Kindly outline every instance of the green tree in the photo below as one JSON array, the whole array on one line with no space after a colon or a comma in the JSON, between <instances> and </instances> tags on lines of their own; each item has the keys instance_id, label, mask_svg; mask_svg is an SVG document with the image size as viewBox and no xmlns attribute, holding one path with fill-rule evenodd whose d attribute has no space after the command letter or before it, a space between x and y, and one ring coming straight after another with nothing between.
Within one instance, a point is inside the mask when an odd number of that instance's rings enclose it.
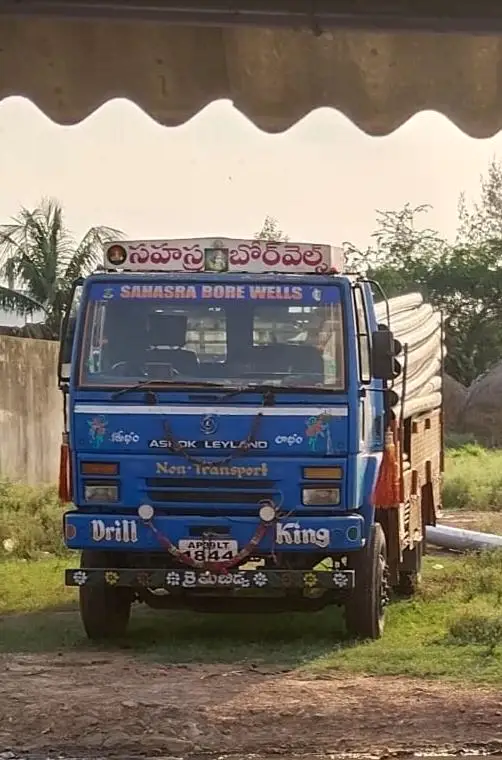
<instances>
[{"instance_id":1,"label":"green tree","mask_svg":"<svg viewBox=\"0 0 502 760\"><path fill-rule=\"evenodd\" d=\"M65 224L62 206L57 201L43 199L38 207L32 210L22 208L18 216L12 219L11 224L0 225L0 271L8 286L0 286L0 307L25 315L35 313L42 305L46 314L45 322L47 337L58 338L62 318L67 307L73 281L77 278L88 274L100 260L104 243L122 237L120 231L102 226L90 228L80 242L76 241Z\"/></svg>"},{"instance_id":2,"label":"green tree","mask_svg":"<svg viewBox=\"0 0 502 760\"><path fill-rule=\"evenodd\" d=\"M486 175L480 176L480 188L479 201L473 203L469 206L464 192L460 196L458 206L458 222L457 242L461 244L476 244L483 243L489 240L502 240L502 164L494 158L490 161Z\"/></svg>"},{"instance_id":3,"label":"green tree","mask_svg":"<svg viewBox=\"0 0 502 760\"><path fill-rule=\"evenodd\" d=\"M389 297L402 294L419 278L422 285L430 264L440 260L448 246L435 230L420 224L420 220L431 209L427 204L414 208L407 204L400 211L377 211L377 230L371 235L374 243L365 249L359 249L349 242L345 244L347 265L350 270L374 276L378 272L381 283Z\"/></svg>"},{"instance_id":4,"label":"green tree","mask_svg":"<svg viewBox=\"0 0 502 760\"><path fill-rule=\"evenodd\" d=\"M255 240L267 240L273 242L287 242L289 238L280 228L277 219L267 215L259 232L255 233Z\"/></svg>"},{"instance_id":5,"label":"green tree","mask_svg":"<svg viewBox=\"0 0 502 760\"><path fill-rule=\"evenodd\" d=\"M389 297L419 290L425 298L443 311L447 346L446 372L467 386L502 357L502 238L462 238L453 245L443 239L434 230L419 224L419 218L429 209L423 206L414 209L407 205L401 211L379 212L377 229L373 236L375 244L360 252L353 246L348 246L348 253L357 268L378 281Z\"/></svg>"},{"instance_id":6,"label":"green tree","mask_svg":"<svg viewBox=\"0 0 502 760\"><path fill-rule=\"evenodd\" d=\"M444 316L447 348L446 371L465 386L502 359L502 163L492 158L485 175L481 175L479 199L469 205L464 195L460 196L458 207L458 225L456 239L452 244L427 225L428 204L414 208L408 204L398 211L377 211L377 227L367 248L360 249L349 243L344 244L348 270L362 273L379 281L387 295L391 297L418 290L424 298L442 310ZM279 240L284 238L275 219L268 216L258 237Z\"/></svg>"}]
</instances>

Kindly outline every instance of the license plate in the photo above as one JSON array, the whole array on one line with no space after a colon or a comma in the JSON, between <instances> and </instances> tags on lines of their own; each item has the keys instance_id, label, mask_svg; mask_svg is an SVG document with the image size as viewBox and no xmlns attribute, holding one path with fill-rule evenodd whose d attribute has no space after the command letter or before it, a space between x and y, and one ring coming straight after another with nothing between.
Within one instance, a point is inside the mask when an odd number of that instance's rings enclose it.
<instances>
[{"instance_id":1,"label":"license plate","mask_svg":"<svg viewBox=\"0 0 502 760\"><path fill-rule=\"evenodd\" d=\"M209 542L205 542L201 540L187 539L179 540L178 548L180 552L187 555L197 561L223 561L232 559L238 552L238 542L234 540L227 540L213 539Z\"/></svg>"}]
</instances>

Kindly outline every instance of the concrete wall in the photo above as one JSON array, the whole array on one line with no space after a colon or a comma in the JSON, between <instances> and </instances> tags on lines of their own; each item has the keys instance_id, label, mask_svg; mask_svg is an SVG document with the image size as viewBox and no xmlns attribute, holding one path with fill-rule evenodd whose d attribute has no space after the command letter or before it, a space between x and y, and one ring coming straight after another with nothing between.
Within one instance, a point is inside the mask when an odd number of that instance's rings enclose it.
<instances>
[{"instance_id":1,"label":"concrete wall","mask_svg":"<svg viewBox=\"0 0 502 760\"><path fill-rule=\"evenodd\" d=\"M0 476L35 484L40 483L57 482L59 467L59 449L63 424L62 407L62 395L57 386L56 372L58 346L56 342L0 336Z\"/></svg>"}]
</instances>

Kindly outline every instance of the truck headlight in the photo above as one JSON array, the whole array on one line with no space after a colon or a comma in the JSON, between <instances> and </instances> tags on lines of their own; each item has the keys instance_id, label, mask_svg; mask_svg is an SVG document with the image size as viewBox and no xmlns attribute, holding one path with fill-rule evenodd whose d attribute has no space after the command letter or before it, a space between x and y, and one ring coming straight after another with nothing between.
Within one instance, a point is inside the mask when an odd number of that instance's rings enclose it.
<instances>
[{"instance_id":1,"label":"truck headlight","mask_svg":"<svg viewBox=\"0 0 502 760\"><path fill-rule=\"evenodd\" d=\"M302 501L305 506L334 506L340 503L340 488L309 488L302 490Z\"/></svg>"},{"instance_id":2,"label":"truck headlight","mask_svg":"<svg viewBox=\"0 0 502 760\"><path fill-rule=\"evenodd\" d=\"M90 502L114 502L118 501L118 490L119 492L118 484L113 482L104 482L100 483L94 482L92 483L86 483L84 486L84 500Z\"/></svg>"}]
</instances>

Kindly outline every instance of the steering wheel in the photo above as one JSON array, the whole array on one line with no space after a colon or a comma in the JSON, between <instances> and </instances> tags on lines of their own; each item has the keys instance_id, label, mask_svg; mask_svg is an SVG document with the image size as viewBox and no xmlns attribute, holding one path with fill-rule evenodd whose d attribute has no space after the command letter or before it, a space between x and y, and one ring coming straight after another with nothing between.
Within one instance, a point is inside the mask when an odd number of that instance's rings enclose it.
<instances>
[{"instance_id":1,"label":"steering wheel","mask_svg":"<svg viewBox=\"0 0 502 760\"><path fill-rule=\"evenodd\" d=\"M148 372L147 365L144 364L136 366L130 362L125 361L121 361L112 365L110 372L113 374L121 374L126 376L130 375L135 376L142 376L148 378L150 373ZM171 365L165 365L164 371L168 378L173 378L178 377L181 373ZM156 379L154 375L151 379Z\"/></svg>"},{"instance_id":2,"label":"steering wheel","mask_svg":"<svg viewBox=\"0 0 502 760\"><path fill-rule=\"evenodd\" d=\"M145 371L144 366L140 368L138 365L137 369L140 371L136 372L130 372L131 369L136 369L130 362L124 361L120 361L111 366L110 374L119 374L126 375L130 374L135 375L144 375Z\"/></svg>"},{"instance_id":3,"label":"steering wheel","mask_svg":"<svg viewBox=\"0 0 502 760\"><path fill-rule=\"evenodd\" d=\"M166 376L171 379L178 377L181 373L175 368L171 364L162 365L162 370L161 374ZM145 366L145 372L146 376L154 380L158 379L161 380L166 378L161 376L157 376L156 371L150 371L147 364Z\"/></svg>"}]
</instances>

